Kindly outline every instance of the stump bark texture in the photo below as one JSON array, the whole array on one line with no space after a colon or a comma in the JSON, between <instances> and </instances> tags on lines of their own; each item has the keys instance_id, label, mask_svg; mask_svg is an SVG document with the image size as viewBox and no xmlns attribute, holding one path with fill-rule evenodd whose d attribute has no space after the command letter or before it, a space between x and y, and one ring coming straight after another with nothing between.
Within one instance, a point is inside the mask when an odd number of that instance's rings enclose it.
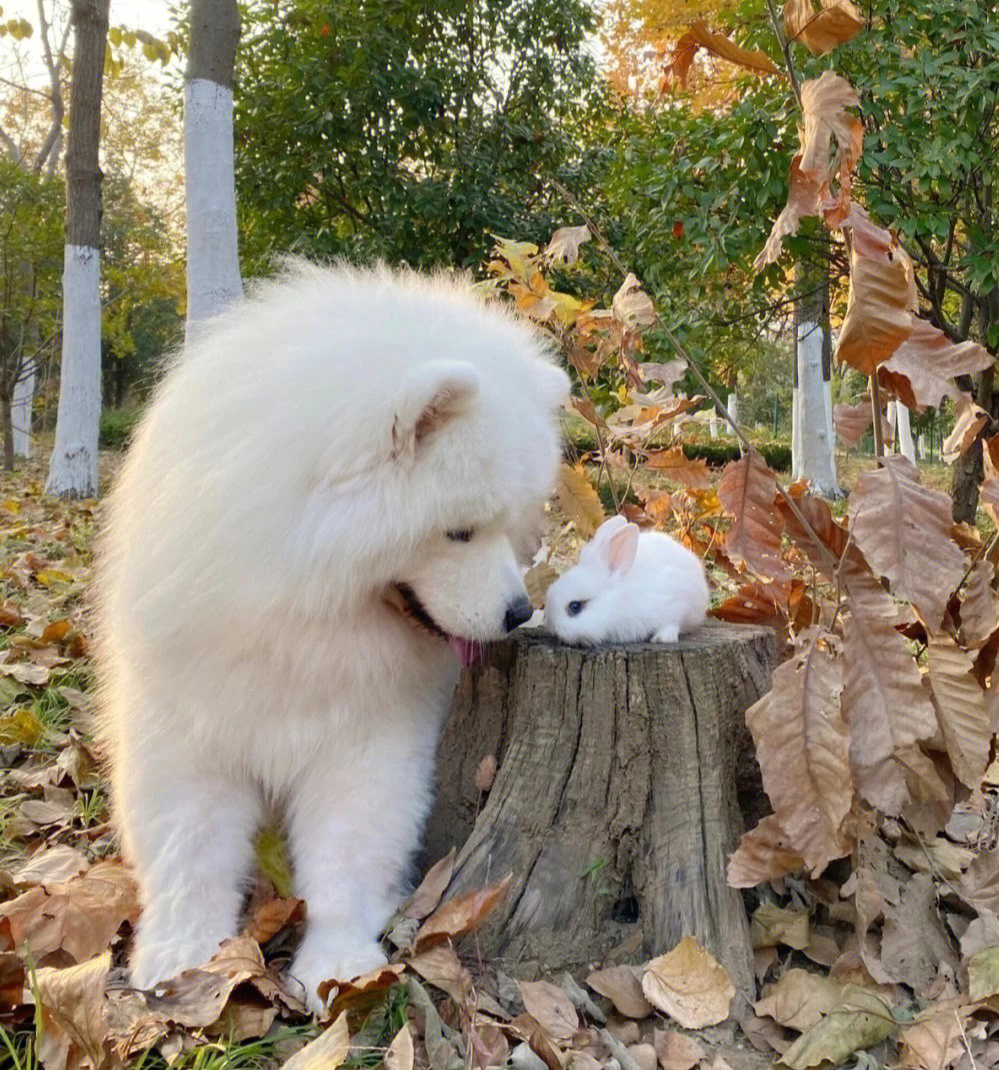
<instances>
[{"instance_id":1,"label":"stump bark texture","mask_svg":"<svg viewBox=\"0 0 999 1070\"><path fill-rule=\"evenodd\" d=\"M491 925L478 936L484 951L518 973L530 962L545 968L586 966L607 961L638 961L669 949L691 933L724 964L746 997L753 993L751 953L741 895L725 883L725 864L743 829L743 810L759 804L758 773L744 719L745 710L768 689L778 654L776 635L767 628L710 622L678 643L578 648L565 646L543 631L524 631L491 649L480 664L463 675L439 749L439 795L428 829L426 856L433 861L455 844L459 849L453 888L465 891L512 875L512 886ZM489 754L497 757L498 769L488 794L476 788L476 771Z\"/></svg>"}]
</instances>

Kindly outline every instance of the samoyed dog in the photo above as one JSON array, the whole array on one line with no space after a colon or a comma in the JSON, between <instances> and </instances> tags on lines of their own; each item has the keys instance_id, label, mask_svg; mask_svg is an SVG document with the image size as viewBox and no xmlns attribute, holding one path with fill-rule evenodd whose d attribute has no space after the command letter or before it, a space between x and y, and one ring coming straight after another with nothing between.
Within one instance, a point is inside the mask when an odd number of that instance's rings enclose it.
<instances>
[{"instance_id":1,"label":"samoyed dog","mask_svg":"<svg viewBox=\"0 0 999 1070\"><path fill-rule=\"evenodd\" d=\"M520 569L555 477L560 453L555 412L569 389L566 375L550 363L541 338L530 327L443 278L295 264L208 326L168 371L138 430L110 502L97 595L103 718L117 824L141 888L142 911L131 962L132 981L144 989L204 962L233 934L254 862L253 835L274 808L283 815L298 893L308 903L305 936L290 969L314 1010L321 980L353 978L385 961L377 938L395 906L430 803L436 740L460 671L479 643L501 637L531 616Z\"/></svg>"}]
</instances>

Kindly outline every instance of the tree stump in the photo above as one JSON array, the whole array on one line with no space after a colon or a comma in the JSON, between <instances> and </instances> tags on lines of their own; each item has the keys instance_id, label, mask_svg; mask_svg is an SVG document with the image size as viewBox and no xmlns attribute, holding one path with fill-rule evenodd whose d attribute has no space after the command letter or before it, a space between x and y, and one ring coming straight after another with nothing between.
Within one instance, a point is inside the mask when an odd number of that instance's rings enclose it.
<instances>
[{"instance_id":1,"label":"tree stump","mask_svg":"<svg viewBox=\"0 0 999 1070\"><path fill-rule=\"evenodd\" d=\"M638 961L669 949L691 933L728 969L737 987L749 999L754 991L747 921L740 894L725 884L725 864L743 829L743 807L759 810L759 776L744 718L745 710L769 688L779 646L768 628L710 622L676 644L642 644L588 648L567 647L546 632L526 630L491 648L475 668L463 675L439 749L439 794L427 833L427 857L432 860L459 846L452 888L461 891L493 883L512 872L512 886L489 926L478 937L483 950L515 973L530 960L545 969L584 966L616 959ZM476 773L483 757L495 755L499 766L488 794L476 788Z\"/></svg>"}]
</instances>

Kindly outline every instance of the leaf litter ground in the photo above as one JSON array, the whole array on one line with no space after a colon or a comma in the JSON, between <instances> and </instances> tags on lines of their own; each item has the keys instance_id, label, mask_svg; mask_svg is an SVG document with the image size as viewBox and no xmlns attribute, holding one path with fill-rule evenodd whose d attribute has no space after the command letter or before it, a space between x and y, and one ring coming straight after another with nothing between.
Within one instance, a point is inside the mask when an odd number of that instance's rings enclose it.
<instances>
[{"instance_id":1,"label":"leaf litter ground","mask_svg":"<svg viewBox=\"0 0 999 1070\"><path fill-rule=\"evenodd\" d=\"M853 853L813 880L800 874L801 858L776 819L764 819L740 847L743 885L773 878L747 894L761 998L751 1007L739 1004L725 971L691 938L640 965L630 961L626 946L577 979L533 963L515 980L500 964L481 960L474 934L504 890L502 884L452 899L447 894L453 855L437 863L389 927L393 963L367 977L329 984L329 1013L319 1026L304 1015L300 997L282 973L305 918L304 904L290 895L279 865L267 864L247 900L243 933L224 944L211 962L147 994L128 988L124 959L139 910L134 883L118 857L92 737L91 674L84 597L101 510L97 502L65 503L44 499L39 464L0 479L0 565L3 569L0 654L2 786L0 808L0 1060L11 1066L108 1070L124 1065L239 1066L244 1065L428 1067L437 1070L508 1065L524 1070L597 1070L755 1070L777 1059L795 1069L861 1060L918 1068L989 1067L999 1061L999 915L996 784L990 769L936 835L914 835L904 821L859 814L849 832ZM699 472L688 496L698 514L671 500L670 523L697 544L697 522L713 523L714 505ZM581 541L579 526L554 508L549 515L547 567L565 567ZM719 550L712 571L721 592L745 599L746 579ZM820 864L834 855L847 824L838 815L815 851ZM956 644L939 662L947 696L961 675ZM974 625L983 647L995 633L995 601L983 593L989 619ZM770 610L793 638L791 600L771 597ZM646 507L678 492L668 481L650 489ZM761 549L744 530L732 538L751 555ZM832 655L799 643L798 659Z\"/></svg>"}]
</instances>

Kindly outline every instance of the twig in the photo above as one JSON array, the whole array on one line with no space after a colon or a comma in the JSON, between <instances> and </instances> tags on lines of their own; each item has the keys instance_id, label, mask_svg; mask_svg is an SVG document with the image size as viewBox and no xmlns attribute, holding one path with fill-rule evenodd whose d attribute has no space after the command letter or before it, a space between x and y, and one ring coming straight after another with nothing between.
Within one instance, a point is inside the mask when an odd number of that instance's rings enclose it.
<instances>
[{"instance_id":1,"label":"twig","mask_svg":"<svg viewBox=\"0 0 999 1070\"><path fill-rule=\"evenodd\" d=\"M774 4L773 0L767 0L767 7L772 27L783 55L788 76L799 110L803 110L802 98L799 79L791 58L789 43L784 34L780 19Z\"/></svg>"},{"instance_id":2,"label":"twig","mask_svg":"<svg viewBox=\"0 0 999 1070\"><path fill-rule=\"evenodd\" d=\"M869 381L871 396L875 458L884 458L884 439L883 434L880 393L876 369L869 377Z\"/></svg>"},{"instance_id":3,"label":"twig","mask_svg":"<svg viewBox=\"0 0 999 1070\"><path fill-rule=\"evenodd\" d=\"M729 425L746 453L757 452L740 428L696 364L692 360L667 323L660 316L660 326L677 353L697 380L701 388L710 399L718 412ZM586 211L572 192L556 179L552 178L551 182L583 219L592 234L624 277L633 273L627 269L616 252L611 246L590 214ZM820 553L830 570L834 572L838 564L837 559L819 537L792 497L775 476L775 485L779 494Z\"/></svg>"}]
</instances>

